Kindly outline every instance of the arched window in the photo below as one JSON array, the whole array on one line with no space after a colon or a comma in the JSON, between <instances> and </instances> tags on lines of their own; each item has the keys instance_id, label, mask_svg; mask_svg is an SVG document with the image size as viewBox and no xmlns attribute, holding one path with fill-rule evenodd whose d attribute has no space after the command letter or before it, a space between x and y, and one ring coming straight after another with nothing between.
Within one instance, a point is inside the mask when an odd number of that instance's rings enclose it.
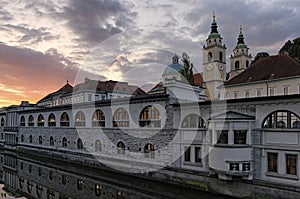
<instances>
[{"instance_id":1,"label":"arched window","mask_svg":"<svg viewBox=\"0 0 300 199\"><path fill-rule=\"evenodd\" d=\"M21 116L20 121L20 126L25 126L25 117L23 116Z\"/></svg>"},{"instance_id":2,"label":"arched window","mask_svg":"<svg viewBox=\"0 0 300 199\"><path fill-rule=\"evenodd\" d=\"M117 153L120 154L124 155L125 153L126 147L124 143L120 141L120 142L117 143Z\"/></svg>"},{"instance_id":3,"label":"arched window","mask_svg":"<svg viewBox=\"0 0 300 199\"><path fill-rule=\"evenodd\" d=\"M40 185L36 185L36 191L38 198L42 198L43 192L43 187Z\"/></svg>"},{"instance_id":4,"label":"arched window","mask_svg":"<svg viewBox=\"0 0 300 199\"><path fill-rule=\"evenodd\" d=\"M28 126L34 126L34 118L31 114L28 119Z\"/></svg>"},{"instance_id":5,"label":"arched window","mask_svg":"<svg viewBox=\"0 0 300 199\"><path fill-rule=\"evenodd\" d=\"M70 123L69 118L69 117L67 113L65 112L63 113L62 114L60 120L60 126L63 127L68 127L69 125L69 121Z\"/></svg>"},{"instance_id":6,"label":"arched window","mask_svg":"<svg viewBox=\"0 0 300 199\"><path fill-rule=\"evenodd\" d=\"M22 191L23 188L24 182L25 181L24 178L20 177L19 178L19 187Z\"/></svg>"},{"instance_id":7,"label":"arched window","mask_svg":"<svg viewBox=\"0 0 300 199\"><path fill-rule=\"evenodd\" d=\"M157 128L161 127L160 113L159 112L156 107L152 106L148 106L144 108L140 115L140 122L139 120L140 127L152 127Z\"/></svg>"},{"instance_id":8,"label":"arched window","mask_svg":"<svg viewBox=\"0 0 300 199\"><path fill-rule=\"evenodd\" d=\"M29 137L29 143L32 143L33 139L31 134Z\"/></svg>"},{"instance_id":9,"label":"arched window","mask_svg":"<svg viewBox=\"0 0 300 199\"><path fill-rule=\"evenodd\" d=\"M80 111L76 113L75 118L75 126L78 127L85 127L86 125L85 121L86 122L84 113L81 111Z\"/></svg>"},{"instance_id":10,"label":"arched window","mask_svg":"<svg viewBox=\"0 0 300 199\"><path fill-rule=\"evenodd\" d=\"M50 140L50 146L54 146L54 139L51 135Z\"/></svg>"},{"instance_id":11,"label":"arched window","mask_svg":"<svg viewBox=\"0 0 300 199\"><path fill-rule=\"evenodd\" d=\"M221 61L222 63L223 59L223 53L221 52L219 52L219 61Z\"/></svg>"},{"instance_id":12,"label":"arched window","mask_svg":"<svg viewBox=\"0 0 300 199\"><path fill-rule=\"evenodd\" d=\"M67 139L64 137L63 136L62 142L62 146L65 148L67 148Z\"/></svg>"},{"instance_id":13,"label":"arched window","mask_svg":"<svg viewBox=\"0 0 300 199\"><path fill-rule=\"evenodd\" d=\"M212 61L212 53L210 52L209 51L207 59L209 63L210 62Z\"/></svg>"},{"instance_id":14,"label":"arched window","mask_svg":"<svg viewBox=\"0 0 300 199\"><path fill-rule=\"evenodd\" d=\"M144 148L145 156L147 158L149 158L154 159L155 157L155 152L154 145L149 143L147 144L146 144Z\"/></svg>"},{"instance_id":15,"label":"arched window","mask_svg":"<svg viewBox=\"0 0 300 199\"><path fill-rule=\"evenodd\" d=\"M100 140L96 140L95 143L95 151L99 151L98 152L102 150L101 141Z\"/></svg>"},{"instance_id":16,"label":"arched window","mask_svg":"<svg viewBox=\"0 0 300 199\"><path fill-rule=\"evenodd\" d=\"M83 180L78 179L77 182L77 188L78 190L82 190L83 188L84 183Z\"/></svg>"},{"instance_id":17,"label":"arched window","mask_svg":"<svg viewBox=\"0 0 300 199\"><path fill-rule=\"evenodd\" d=\"M123 108L120 108L116 110L113 118L113 127L129 127L129 116L127 111Z\"/></svg>"},{"instance_id":18,"label":"arched window","mask_svg":"<svg viewBox=\"0 0 300 199\"><path fill-rule=\"evenodd\" d=\"M93 115L92 124L93 127L105 127L105 118L104 113L100 110L96 110Z\"/></svg>"},{"instance_id":19,"label":"arched window","mask_svg":"<svg viewBox=\"0 0 300 199\"><path fill-rule=\"evenodd\" d=\"M79 150L83 149L83 143L81 139L79 138L78 137L77 144L77 149L81 149Z\"/></svg>"},{"instance_id":20,"label":"arched window","mask_svg":"<svg viewBox=\"0 0 300 199\"><path fill-rule=\"evenodd\" d=\"M235 70L239 70L240 68L240 63L241 62L237 61L235 63Z\"/></svg>"},{"instance_id":21,"label":"arched window","mask_svg":"<svg viewBox=\"0 0 300 199\"><path fill-rule=\"evenodd\" d=\"M41 146L43 141L42 140L42 136L39 136L39 143Z\"/></svg>"},{"instance_id":22,"label":"arched window","mask_svg":"<svg viewBox=\"0 0 300 199\"><path fill-rule=\"evenodd\" d=\"M47 191L47 199L55 199L55 194L54 190L49 188Z\"/></svg>"},{"instance_id":23,"label":"arched window","mask_svg":"<svg viewBox=\"0 0 300 199\"><path fill-rule=\"evenodd\" d=\"M289 111L275 111L268 115L264 120L262 126L262 128L300 128L300 120L299 116Z\"/></svg>"},{"instance_id":24,"label":"arched window","mask_svg":"<svg viewBox=\"0 0 300 199\"><path fill-rule=\"evenodd\" d=\"M4 118L2 116L1 121L1 126L3 127L5 124Z\"/></svg>"},{"instance_id":25,"label":"arched window","mask_svg":"<svg viewBox=\"0 0 300 199\"><path fill-rule=\"evenodd\" d=\"M183 119L181 127L184 128L205 128L206 126L204 120L198 115L194 114L190 114Z\"/></svg>"},{"instance_id":26,"label":"arched window","mask_svg":"<svg viewBox=\"0 0 300 199\"><path fill-rule=\"evenodd\" d=\"M38 117L38 126L44 126L44 117L41 113Z\"/></svg>"},{"instance_id":27,"label":"arched window","mask_svg":"<svg viewBox=\"0 0 300 199\"><path fill-rule=\"evenodd\" d=\"M101 185L97 184L95 184L95 195L97 196L101 196L102 192L102 188Z\"/></svg>"},{"instance_id":28,"label":"arched window","mask_svg":"<svg viewBox=\"0 0 300 199\"><path fill-rule=\"evenodd\" d=\"M249 66L249 61L247 59L246 64L246 68L250 67Z\"/></svg>"},{"instance_id":29,"label":"arched window","mask_svg":"<svg viewBox=\"0 0 300 199\"><path fill-rule=\"evenodd\" d=\"M52 113L51 113L48 118L48 126L56 126L56 119L54 114Z\"/></svg>"},{"instance_id":30,"label":"arched window","mask_svg":"<svg viewBox=\"0 0 300 199\"><path fill-rule=\"evenodd\" d=\"M67 182L67 177L64 173L62 176L62 183L64 186Z\"/></svg>"},{"instance_id":31,"label":"arched window","mask_svg":"<svg viewBox=\"0 0 300 199\"><path fill-rule=\"evenodd\" d=\"M33 184L31 181L27 181L27 189L28 193L31 193L32 192Z\"/></svg>"}]
</instances>

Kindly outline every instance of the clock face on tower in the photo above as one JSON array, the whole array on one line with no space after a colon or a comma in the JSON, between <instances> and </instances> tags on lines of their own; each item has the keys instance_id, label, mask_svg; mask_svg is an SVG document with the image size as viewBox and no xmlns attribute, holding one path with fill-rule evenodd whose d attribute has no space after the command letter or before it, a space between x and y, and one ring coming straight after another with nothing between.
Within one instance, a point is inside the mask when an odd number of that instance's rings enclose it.
<instances>
[{"instance_id":1,"label":"clock face on tower","mask_svg":"<svg viewBox=\"0 0 300 199\"><path fill-rule=\"evenodd\" d=\"M210 71L214 68L213 67L210 63L207 67L207 70Z\"/></svg>"},{"instance_id":2,"label":"clock face on tower","mask_svg":"<svg viewBox=\"0 0 300 199\"><path fill-rule=\"evenodd\" d=\"M225 69L224 68L224 67L221 63L219 66L220 71L221 70Z\"/></svg>"}]
</instances>

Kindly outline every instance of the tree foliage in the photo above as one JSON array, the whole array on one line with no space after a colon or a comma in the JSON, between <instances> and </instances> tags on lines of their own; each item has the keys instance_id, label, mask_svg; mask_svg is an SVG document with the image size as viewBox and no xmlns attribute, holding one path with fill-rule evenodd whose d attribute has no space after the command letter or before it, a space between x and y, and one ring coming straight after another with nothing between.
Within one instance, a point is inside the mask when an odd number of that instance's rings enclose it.
<instances>
[{"instance_id":1,"label":"tree foliage","mask_svg":"<svg viewBox=\"0 0 300 199\"><path fill-rule=\"evenodd\" d=\"M182 75L189 84L194 85L193 67L193 63L190 63L189 57L185 51L182 55L182 61L184 65L184 69L180 71Z\"/></svg>"},{"instance_id":2,"label":"tree foliage","mask_svg":"<svg viewBox=\"0 0 300 199\"><path fill-rule=\"evenodd\" d=\"M252 64L256 62L261 58L271 56L266 52L261 52L257 53L257 54L254 59L251 63Z\"/></svg>"},{"instance_id":3,"label":"tree foliage","mask_svg":"<svg viewBox=\"0 0 300 199\"><path fill-rule=\"evenodd\" d=\"M289 56L290 56L296 59L300 60L300 37L297 38L292 41L288 40L280 50L279 52L281 53L288 52Z\"/></svg>"}]
</instances>

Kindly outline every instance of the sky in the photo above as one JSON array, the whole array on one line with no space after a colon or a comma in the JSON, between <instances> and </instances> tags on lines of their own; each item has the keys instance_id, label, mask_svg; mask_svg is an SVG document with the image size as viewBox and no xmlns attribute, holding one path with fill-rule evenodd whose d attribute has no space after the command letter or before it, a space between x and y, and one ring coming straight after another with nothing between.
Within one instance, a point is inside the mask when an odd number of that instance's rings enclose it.
<instances>
[{"instance_id":1,"label":"sky","mask_svg":"<svg viewBox=\"0 0 300 199\"><path fill-rule=\"evenodd\" d=\"M195 0L146 0L142 1L132 0L17 0L0 0L0 107L18 103L25 100L34 103L49 93L57 90L69 81L73 85L82 81L87 77L92 79L125 81L140 86L151 84L161 81L161 75L175 53L180 55L184 52L188 53L195 67L195 72L202 72L202 49L210 30L213 12L215 12L218 29L227 48L227 60L236 44L241 23L242 24L245 41L248 46L253 57L259 52L265 51L272 55L277 53L286 41L296 39L300 34L300 0L294 0Z\"/></svg>"}]
</instances>

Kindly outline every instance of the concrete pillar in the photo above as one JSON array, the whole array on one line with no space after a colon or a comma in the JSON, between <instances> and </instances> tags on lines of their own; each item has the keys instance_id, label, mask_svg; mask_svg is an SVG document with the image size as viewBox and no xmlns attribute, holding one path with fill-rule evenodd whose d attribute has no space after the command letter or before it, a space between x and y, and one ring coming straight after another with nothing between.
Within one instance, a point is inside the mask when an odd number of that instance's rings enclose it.
<instances>
[{"instance_id":1,"label":"concrete pillar","mask_svg":"<svg viewBox=\"0 0 300 199\"><path fill-rule=\"evenodd\" d=\"M233 145L234 143L234 135L233 124L231 121L229 124L228 139L228 143L229 145Z\"/></svg>"},{"instance_id":2,"label":"concrete pillar","mask_svg":"<svg viewBox=\"0 0 300 199\"><path fill-rule=\"evenodd\" d=\"M248 124L248 129L246 141L246 144L251 145L252 145L252 138L251 125L251 121L249 121Z\"/></svg>"}]
</instances>

